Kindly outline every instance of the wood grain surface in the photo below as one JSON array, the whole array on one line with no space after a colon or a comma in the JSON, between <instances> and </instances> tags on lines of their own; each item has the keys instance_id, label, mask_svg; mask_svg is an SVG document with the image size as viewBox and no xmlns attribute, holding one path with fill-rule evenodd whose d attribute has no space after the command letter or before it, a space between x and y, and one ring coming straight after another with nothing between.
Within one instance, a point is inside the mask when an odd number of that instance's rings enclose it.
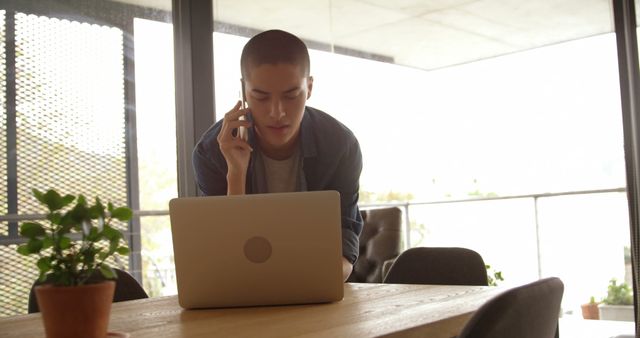
<instances>
[{"instance_id":1,"label":"wood grain surface","mask_svg":"<svg viewBox=\"0 0 640 338\"><path fill-rule=\"evenodd\" d=\"M393 337L452 337L458 333L476 309L489 299L504 290L496 287L380 284L352 284L345 284L345 296L342 301L325 304L196 310L184 310L178 306L177 296L162 297L116 303L112 306L109 330L128 333L130 337L341 337L349 338L386 336ZM39 313L0 318L0 337L44 337L43 324Z\"/></svg>"}]
</instances>

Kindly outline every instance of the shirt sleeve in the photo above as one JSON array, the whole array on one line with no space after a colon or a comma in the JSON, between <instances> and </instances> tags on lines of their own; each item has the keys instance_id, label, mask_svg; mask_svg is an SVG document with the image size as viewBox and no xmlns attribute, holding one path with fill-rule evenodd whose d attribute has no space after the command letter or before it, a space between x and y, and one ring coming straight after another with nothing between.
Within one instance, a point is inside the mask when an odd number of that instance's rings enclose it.
<instances>
[{"instance_id":1,"label":"shirt sleeve","mask_svg":"<svg viewBox=\"0 0 640 338\"><path fill-rule=\"evenodd\" d=\"M226 163L221 155L216 139L217 131L214 129L208 132L197 144L192 154L192 163L194 168L195 178L198 187L203 194L209 196L222 195L226 195L227 191L227 185L226 176L227 170Z\"/></svg>"},{"instance_id":2,"label":"shirt sleeve","mask_svg":"<svg viewBox=\"0 0 640 338\"><path fill-rule=\"evenodd\" d=\"M338 165L336 173L337 177L336 186L341 196L342 245L343 256L353 264L357 260L359 253L359 238L363 225L363 221L358 207L359 191L359 180L362 168L362 155L358 141L354 138L352 142L347 148Z\"/></svg>"}]
</instances>

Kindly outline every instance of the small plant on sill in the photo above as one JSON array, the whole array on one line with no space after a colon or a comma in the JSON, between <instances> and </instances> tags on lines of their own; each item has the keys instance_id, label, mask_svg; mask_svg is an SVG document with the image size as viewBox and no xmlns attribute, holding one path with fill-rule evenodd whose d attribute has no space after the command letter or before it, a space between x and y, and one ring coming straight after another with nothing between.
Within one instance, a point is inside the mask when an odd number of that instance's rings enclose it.
<instances>
[{"instance_id":1,"label":"small plant on sill","mask_svg":"<svg viewBox=\"0 0 640 338\"><path fill-rule=\"evenodd\" d=\"M490 265L486 264L485 267L487 269L487 273L488 285L491 286L496 286L498 285L498 281L504 281L504 279L501 271L497 271L494 269L492 269Z\"/></svg>"},{"instance_id":2,"label":"small plant on sill","mask_svg":"<svg viewBox=\"0 0 640 338\"><path fill-rule=\"evenodd\" d=\"M631 287L627 284L623 282L619 284L616 278L612 278L609 283L607 291L607 296L602 301L603 304L610 305L633 305L633 295Z\"/></svg>"}]
</instances>

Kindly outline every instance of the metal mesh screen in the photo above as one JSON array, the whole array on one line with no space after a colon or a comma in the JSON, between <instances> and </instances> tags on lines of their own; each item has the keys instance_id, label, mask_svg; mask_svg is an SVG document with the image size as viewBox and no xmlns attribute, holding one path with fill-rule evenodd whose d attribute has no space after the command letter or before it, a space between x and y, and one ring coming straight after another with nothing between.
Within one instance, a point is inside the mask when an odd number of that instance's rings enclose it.
<instances>
[{"instance_id":1,"label":"metal mesh screen","mask_svg":"<svg viewBox=\"0 0 640 338\"><path fill-rule=\"evenodd\" d=\"M122 31L113 28L22 14L16 14L16 106L17 134L18 210L19 214L42 213L43 209L32 196L32 188L46 189L54 187L62 193L84 193L89 198L98 195L119 205L126 205L127 196L124 102Z\"/></svg>"},{"instance_id":2,"label":"metal mesh screen","mask_svg":"<svg viewBox=\"0 0 640 338\"><path fill-rule=\"evenodd\" d=\"M33 283L38 278L38 271L34 268L37 257L33 256L23 256L16 253L16 249L18 245L10 245L6 246L0 246L0 282L0 296L3 300L0 304L0 315L5 316L15 315L27 313L27 308L29 291Z\"/></svg>"},{"instance_id":3,"label":"metal mesh screen","mask_svg":"<svg viewBox=\"0 0 640 338\"><path fill-rule=\"evenodd\" d=\"M7 144L7 131L5 122L7 119L6 96L6 72L2 71L0 73L0 120L3 124L3 126L0 130L0 146L3 150L2 154L6 154ZM6 69L6 53L3 52L6 50L5 23L6 11L0 9L0 69ZM0 183L0 214L6 214L8 210L8 202L7 198L8 194L7 184L7 180L3 179ZM0 172L7 174L7 156L5 155L0 157ZM2 224L0 227L0 236L4 236L8 235L8 228L6 224Z\"/></svg>"},{"instance_id":4,"label":"metal mesh screen","mask_svg":"<svg viewBox=\"0 0 640 338\"><path fill-rule=\"evenodd\" d=\"M109 200L119 206L127 205L127 166L125 136L125 112L123 50L123 32L115 28L17 13L15 17L16 113L17 191L18 214L40 214L46 211L32 195L32 188L43 190L55 187L60 193L83 194L89 199L99 195L103 201ZM29 290L37 275L33 257L23 257L16 252L16 244L0 246L0 316L26 313ZM7 214L7 187L5 178L1 184L1 212ZM2 100L5 100L6 67L3 47L0 56L3 66L0 75L2 82ZM128 269L129 259L122 258L118 263L111 260L112 266ZM6 155L0 161L2 173L7 173ZM6 128L2 128L1 145L6 149ZM7 224L0 223L0 235L7 235ZM2 120L6 121L6 101L2 101ZM127 231L127 223L119 222L116 227Z\"/></svg>"}]
</instances>

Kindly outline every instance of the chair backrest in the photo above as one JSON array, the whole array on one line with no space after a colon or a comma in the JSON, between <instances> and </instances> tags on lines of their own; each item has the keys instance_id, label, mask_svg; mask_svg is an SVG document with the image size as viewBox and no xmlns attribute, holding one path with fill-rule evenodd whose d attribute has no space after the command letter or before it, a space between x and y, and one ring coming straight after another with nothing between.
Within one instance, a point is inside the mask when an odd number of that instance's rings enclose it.
<instances>
[{"instance_id":1,"label":"chair backrest","mask_svg":"<svg viewBox=\"0 0 640 338\"><path fill-rule=\"evenodd\" d=\"M385 283L406 284L464 285L488 285L487 274L485 264L481 256L476 252L467 248L449 247L416 247L405 251L395 260L384 280Z\"/></svg>"},{"instance_id":2,"label":"chair backrest","mask_svg":"<svg viewBox=\"0 0 640 338\"><path fill-rule=\"evenodd\" d=\"M505 338L509 337L530 338L555 338L558 327L558 319L564 288L562 281L555 277L551 277L508 290L491 299L477 310L464 327L458 338Z\"/></svg>"},{"instance_id":3,"label":"chair backrest","mask_svg":"<svg viewBox=\"0 0 640 338\"><path fill-rule=\"evenodd\" d=\"M120 269L114 268L117 275L116 284L114 295L113 302L117 302L131 300L148 298L147 294L142 287L132 275L125 271ZM28 313L32 313L39 312L39 306L38 306L34 288L43 283L35 282L30 291L28 303ZM90 276L89 281L96 282L104 279L98 272L91 277Z\"/></svg>"},{"instance_id":4,"label":"chair backrest","mask_svg":"<svg viewBox=\"0 0 640 338\"><path fill-rule=\"evenodd\" d=\"M360 282L381 283L383 279L382 272L382 267L385 261L396 257L400 254L401 248L401 231L402 215L401 210L396 207L363 210L361 212L364 222L363 229L359 238L359 257L354 266L353 271L347 282Z\"/></svg>"}]
</instances>

